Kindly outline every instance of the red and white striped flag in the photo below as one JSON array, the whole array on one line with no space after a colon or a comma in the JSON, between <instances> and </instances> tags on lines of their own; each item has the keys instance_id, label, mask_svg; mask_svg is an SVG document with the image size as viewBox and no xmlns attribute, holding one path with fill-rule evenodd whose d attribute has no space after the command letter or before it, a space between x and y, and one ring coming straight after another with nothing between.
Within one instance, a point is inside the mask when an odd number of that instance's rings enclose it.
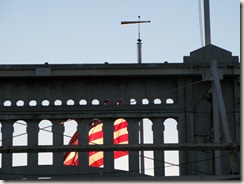
<instances>
[{"instance_id":1,"label":"red and white striped flag","mask_svg":"<svg viewBox=\"0 0 244 184\"><path fill-rule=\"evenodd\" d=\"M94 145L103 144L103 137L104 135L102 129L103 124L101 120L97 119L93 119L90 123L89 137L88 142L89 140L89 145ZM128 144L128 133L127 128L128 124L126 120L125 120L121 118L115 121L114 126L114 144ZM103 151L93 151L89 152L89 166L94 167L100 167L104 165L104 158ZM78 164L78 152L67 152L64 157L64 165L73 165L77 166ZM114 159L119 158L123 156L128 155L128 151L114 151ZM76 132L71 139L69 143L69 145L78 145L78 132Z\"/></svg>"},{"instance_id":2,"label":"red and white striped flag","mask_svg":"<svg viewBox=\"0 0 244 184\"><path fill-rule=\"evenodd\" d=\"M89 137L89 145L98 145L103 144L103 133L102 128L103 124L101 120L97 119L93 119L90 124ZM90 152L89 153L89 166L94 167L102 167L100 166L104 165L104 160L103 151L92 151Z\"/></svg>"},{"instance_id":3,"label":"red and white striped flag","mask_svg":"<svg viewBox=\"0 0 244 184\"><path fill-rule=\"evenodd\" d=\"M64 165L73 165L77 166L78 164L78 152L74 152L74 151L72 152L67 152L64 157ZM69 145L78 145L78 132L75 132L75 133L72 137L69 143Z\"/></svg>"},{"instance_id":4,"label":"red and white striped flag","mask_svg":"<svg viewBox=\"0 0 244 184\"><path fill-rule=\"evenodd\" d=\"M127 128L128 124L127 121L121 118L119 119L117 119L114 124L114 144L128 144L128 133ZM128 151L114 151L114 159L119 158L123 156L128 155Z\"/></svg>"}]
</instances>

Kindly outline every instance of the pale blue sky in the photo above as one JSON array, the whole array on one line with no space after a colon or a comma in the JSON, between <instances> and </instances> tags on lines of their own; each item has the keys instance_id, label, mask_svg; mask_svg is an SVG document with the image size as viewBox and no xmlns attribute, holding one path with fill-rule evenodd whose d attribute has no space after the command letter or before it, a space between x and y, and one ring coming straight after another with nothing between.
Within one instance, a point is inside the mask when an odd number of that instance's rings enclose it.
<instances>
[{"instance_id":1,"label":"pale blue sky","mask_svg":"<svg viewBox=\"0 0 244 184\"><path fill-rule=\"evenodd\" d=\"M199 0L0 0L0 64L41 64L48 61L50 64L91 63L137 63L136 47L137 35L137 25L132 25L122 26L120 22L126 20L137 20L137 16L140 15L142 20L151 20L150 24L141 24L142 52L142 63L165 62L183 62L183 56L189 55L191 51L195 50L202 47L200 34L198 4ZM236 0L210 0L212 44L231 51L233 55L240 56L240 1Z\"/></svg>"}]
</instances>

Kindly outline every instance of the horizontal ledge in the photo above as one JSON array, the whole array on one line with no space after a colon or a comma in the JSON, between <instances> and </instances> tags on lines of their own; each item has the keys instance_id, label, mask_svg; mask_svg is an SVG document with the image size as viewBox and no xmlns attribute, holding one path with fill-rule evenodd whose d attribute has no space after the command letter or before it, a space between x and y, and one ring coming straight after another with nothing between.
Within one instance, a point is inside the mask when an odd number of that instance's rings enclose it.
<instances>
[{"instance_id":1,"label":"horizontal ledge","mask_svg":"<svg viewBox=\"0 0 244 184\"><path fill-rule=\"evenodd\" d=\"M60 65L56 64L44 65L0 65L0 77L49 77L80 76L116 76L145 76L168 75L201 75L201 70L209 68L209 64L196 64L174 63L167 63L163 64L153 63L148 64L92 64ZM225 74L230 75L235 74L240 75L240 63L218 63L218 69L223 70Z\"/></svg>"},{"instance_id":2,"label":"horizontal ledge","mask_svg":"<svg viewBox=\"0 0 244 184\"><path fill-rule=\"evenodd\" d=\"M80 145L76 146L72 145L52 146L54 145L46 146L18 146L0 147L0 153L11 153L32 152L66 152L75 151L79 152L94 151L113 151L117 150L124 151L130 151L151 150L161 151L168 150L189 150L187 151L196 150L238 150L240 149L240 145L236 143L210 144L198 144L182 143L178 143L180 144L174 143L176 144L154 144L132 145L128 144L120 145L85 145L87 146Z\"/></svg>"}]
</instances>

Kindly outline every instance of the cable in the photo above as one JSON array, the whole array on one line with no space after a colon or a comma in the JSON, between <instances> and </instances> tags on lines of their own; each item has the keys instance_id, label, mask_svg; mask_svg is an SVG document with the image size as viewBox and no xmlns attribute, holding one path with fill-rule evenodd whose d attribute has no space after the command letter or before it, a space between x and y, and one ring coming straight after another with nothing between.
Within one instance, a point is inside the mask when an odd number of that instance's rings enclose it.
<instances>
[{"instance_id":1,"label":"cable","mask_svg":"<svg viewBox=\"0 0 244 184\"><path fill-rule=\"evenodd\" d=\"M102 172L89 173L77 174L66 174L62 173L58 174L49 174L51 175L45 174L45 175L46 177L51 176L49 177L54 176L61 176L59 175L66 176L72 176L77 175L75 176L79 175L84 176L89 175L87 176L92 175L109 174L115 174L125 172L137 172L141 170L139 169L135 169L133 170L134 169L126 171L120 170L116 171L104 172L100 173ZM43 176L44 174L33 174L27 173L23 174L15 173L5 173L1 172L0 175L21 175L30 176L28 175L33 176ZM146 170L150 170L154 169L152 170L164 168L166 167L164 166L160 167L156 167L144 169ZM199 171L197 171L197 172L208 175L212 175L213 174L206 173ZM194 161L195 163L200 162L207 160L208 159L203 159L205 160ZM215 159L227 156L229 155L225 155L223 156L215 157ZM178 166L178 167L182 168L182 167L181 165L173 164L174 165ZM184 169L190 170L187 168L183 168ZM162 162L161 160L160 162ZM169 163L171 164L173 163Z\"/></svg>"}]
</instances>

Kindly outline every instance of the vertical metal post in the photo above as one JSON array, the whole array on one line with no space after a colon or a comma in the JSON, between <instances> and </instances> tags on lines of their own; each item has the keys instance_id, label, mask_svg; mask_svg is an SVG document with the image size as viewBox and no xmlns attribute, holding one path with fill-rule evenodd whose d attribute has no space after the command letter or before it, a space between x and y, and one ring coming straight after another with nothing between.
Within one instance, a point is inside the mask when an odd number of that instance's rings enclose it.
<instances>
[{"instance_id":1,"label":"vertical metal post","mask_svg":"<svg viewBox=\"0 0 244 184\"><path fill-rule=\"evenodd\" d=\"M204 0L204 14L205 30L205 46L211 44L211 40L210 25L210 15L209 4L209 0Z\"/></svg>"},{"instance_id":2,"label":"vertical metal post","mask_svg":"<svg viewBox=\"0 0 244 184\"><path fill-rule=\"evenodd\" d=\"M137 42L138 40L137 45L137 52L138 60L138 64L141 64L142 63L142 59L141 52L142 45L140 37L140 23L138 23L138 38ZM140 16L138 16L138 22L140 22Z\"/></svg>"},{"instance_id":3,"label":"vertical metal post","mask_svg":"<svg viewBox=\"0 0 244 184\"><path fill-rule=\"evenodd\" d=\"M141 64L142 62L142 58L141 54L142 56L141 51L142 46L141 39L136 40L138 41L137 44L137 53L138 63Z\"/></svg>"},{"instance_id":4,"label":"vertical metal post","mask_svg":"<svg viewBox=\"0 0 244 184\"><path fill-rule=\"evenodd\" d=\"M214 84L212 84L212 98L213 114L213 120L214 136L214 143L218 144L219 142L220 144L220 133L219 128L220 130L219 123L219 115L218 102L217 97L216 90L214 90ZM217 149L214 153L214 157L215 157L214 161L215 165L215 175L220 175L221 173L221 168L220 155L220 151L218 150Z\"/></svg>"},{"instance_id":5,"label":"vertical metal post","mask_svg":"<svg viewBox=\"0 0 244 184\"><path fill-rule=\"evenodd\" d=\"M143 120L144 119L140 120L139 125L140 139L140 144L144 144L144 137L143 124ZM141 166L140 164L141 168L141 174L145 174L145 168L144 164L145 166L144 161L144 151L140 151L140 160Z\"/></svg>"},{"instance_id":6,"label":"vertical metal post","mask_svg":"<svg viewBox=\"0 0 244 184\"><path fill-rule=\"evenodd\" d=\"M229 125L227 119L226 111L222 92L220 83L218 75L217 65L217 61L216 60L212 60L210 70L211 68L211 72L213 79L213 90L216 91L216 95L218 103L218 107L220 114L221 121L225 139L227 143L232 143L232 140L229 129ZM236 155L233 150L230 150L229 153L230 162L232 171L233 174L238 172L237 164L237 160Z\"/></svg>"}]
</instances>

